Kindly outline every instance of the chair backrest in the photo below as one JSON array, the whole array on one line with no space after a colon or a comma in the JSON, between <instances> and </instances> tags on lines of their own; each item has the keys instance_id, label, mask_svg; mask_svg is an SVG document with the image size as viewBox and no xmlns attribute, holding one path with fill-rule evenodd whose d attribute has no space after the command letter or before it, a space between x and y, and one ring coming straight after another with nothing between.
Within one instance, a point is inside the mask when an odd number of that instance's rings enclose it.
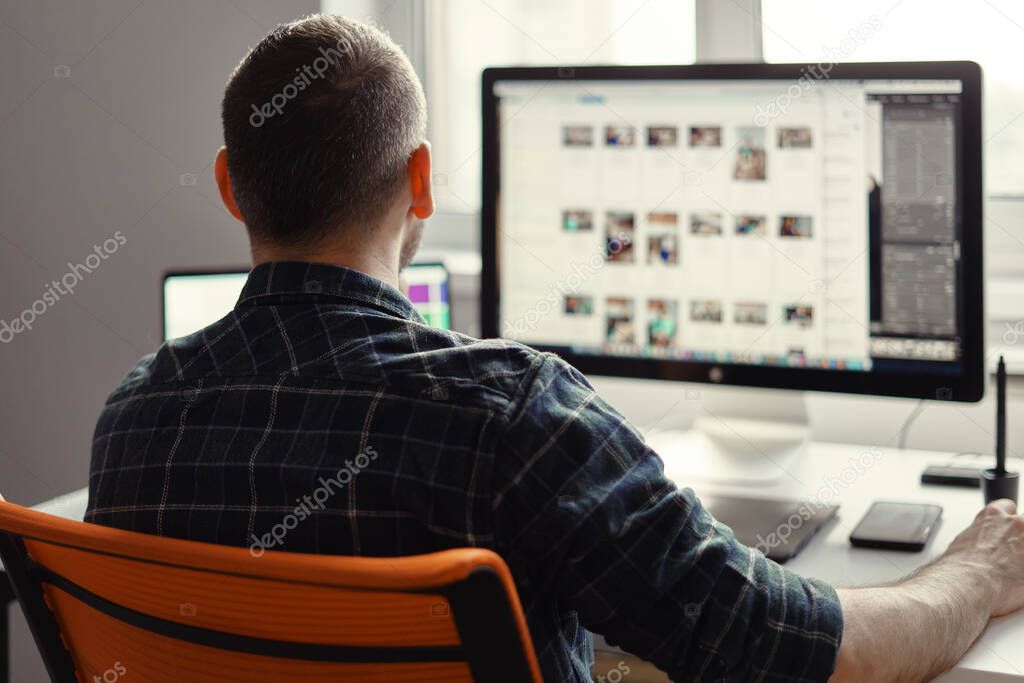
<instances>
[{"instance_id":1,"label":"chair backrest","mask_svg":"<svg viewBox=\"0 0 1024 683\"><path fill-rule=\"evenodd\" d=\"M145 535L64 519L0 501L0 556L53 680L113 683L123 676L129 681L307 681L482 682L542 681L511 573L499 556L489 550L469 548L401 558L340 557L266 551L257 557L245 549Z\"/></svg>"}]
</instances>

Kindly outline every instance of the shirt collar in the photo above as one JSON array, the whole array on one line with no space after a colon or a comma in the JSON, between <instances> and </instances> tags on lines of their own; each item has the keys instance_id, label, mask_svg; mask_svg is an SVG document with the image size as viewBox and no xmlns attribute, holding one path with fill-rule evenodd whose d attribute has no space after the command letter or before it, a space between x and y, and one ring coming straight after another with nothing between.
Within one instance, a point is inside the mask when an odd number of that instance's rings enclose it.
<instances>
[{"instance_id":1,"label":"shirt collar","mask_svg":"<svg viewBox=\"0 0 1024 683\"><path fill-rule=\"evenodd\" d=\"M359 271L349 268L319 263L293 262L270 262L258 265L251 270L236 305L257 303L261 300L284 295L307 297L312 300L330 299L371 308L415 322L424 322L422 317L405 295L386 283Z\"/></svg>"}]
</instances>

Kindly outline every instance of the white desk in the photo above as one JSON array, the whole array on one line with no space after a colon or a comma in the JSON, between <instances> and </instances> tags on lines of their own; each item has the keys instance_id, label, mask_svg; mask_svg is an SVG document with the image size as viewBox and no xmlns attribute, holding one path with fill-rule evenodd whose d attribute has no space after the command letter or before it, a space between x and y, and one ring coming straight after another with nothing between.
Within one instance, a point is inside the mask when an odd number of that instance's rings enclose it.
<instances>
[{"instance_id":1,"label":"white desk","mask_svg":"<svg viewBox=\"0 0 1024 683\"><path fill-rule=\"evenodd\" d=\"M937 452L882 449L870 453L868 446L816 443L811 445L806 455L772 486L752 488L702 486L697 482L676 481L681 486L690 485L699 495L702 491L827 501L831 494L840 506L838 518L820 531L786 567L801 574L822 579L835 585L848 587L895 581L941 554L957 534L967 526L983 505L982 490L939 486L921 486L919 476L926 465L946 463L951 455ZM942 522L926 549L919 553L911 553L853 548L847 537L873 501L886 500L938 503L944 508ZM1024 681L1024 613L1019 613L993 622L958 665L939 679L944 683ZM849 461L861 460L869 467L861 465L859 474ZM666 473L672 477L672 462L666 462ZM958 463L970 464L970 458L957 458Z\"/></svg>"},{"instance_id":2,"label":"white desk","mask_svg":"<svg viewBox=\"0 0 1024 683\"><path fill-rule=\"evenodd\" d=\"M699 494L703 491L821 500L833 494L840 505L838 518L823 529L787 567L802 574L819 578L839 586L857 586L897 580L939 555L983 506L981 490L920 485L920 473L926 465L949 461L949 453L880 449L872 454L867 446L818 443L811 445L807 455L770 487L747 488L705 487L694 481L677 481L682 486L692 486ZM943 521L928 547L919 554L853 548L848 541L848 534L874 500L891 500L938 503L944 508ZM956 668L938 679L945 683L1024 681L1024 616L1024 612L994 621ZM36 509L72 519L83 519L88 493L82 489L38 505ZM849 461L863 457L859 474ZM672 477L672 462L666 462L666 472Z\"/></svg>"},{"instance_id":3,"label":"white desk","mask_svg":"<svg viewBox=\"0 0 1024 683\"><path fill-rule=\"evenodd\" d=\"M84 519L88 501L88 488L84 487L44 502L32 507L36 510L68 519L79 521Z\"/></svg>"}]
</instances>

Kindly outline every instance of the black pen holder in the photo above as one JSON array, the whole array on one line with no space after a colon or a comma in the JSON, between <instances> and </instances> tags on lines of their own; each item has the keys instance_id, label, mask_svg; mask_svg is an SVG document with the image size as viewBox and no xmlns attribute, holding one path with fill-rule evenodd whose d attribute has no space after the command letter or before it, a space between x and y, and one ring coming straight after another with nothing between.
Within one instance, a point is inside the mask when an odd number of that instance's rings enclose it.
<instances>
[{"instance_id":1,"label":"black pen holder","mask_svg":"<svg viewBox=\"0 0 1024 683\"><path fill-rule=\"evenodd\" d=\"M1010 499L1016 504L1018 500L1018 492L1019 476L1017 472L1007 472L999 473L994 469L984 469L981 474L982 487L986 504L999 499Z\"/></svg>"}]
</instances>

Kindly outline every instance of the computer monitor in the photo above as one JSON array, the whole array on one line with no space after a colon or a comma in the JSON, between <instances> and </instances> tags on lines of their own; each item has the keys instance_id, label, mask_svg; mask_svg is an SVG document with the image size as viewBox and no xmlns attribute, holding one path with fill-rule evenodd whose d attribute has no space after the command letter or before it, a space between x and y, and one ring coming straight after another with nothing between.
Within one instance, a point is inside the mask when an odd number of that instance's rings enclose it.
<instances>
[{"instance_id":1,"label":"computer monitor","mask_svg":"<svg viewBox=\"0 0 1024 683\"><path fill-rule=\"evenodd\" d=\"M512 338L558 354L588 374L976 402L983 395L981 72L970 62L915 63L493 68L483 73L482 324L484 336Z\"/></svg>"},{"instance_id":2,"label":"computer monitor","mask_svg":"<svg viewBox=\"0 0 1024 683\"><path fill-rule=\"evenodd\" d=\"M176 271L165 274L163 281L163 335L166 340L188 335L219 320L232 310L248 277L248 271L237 268L215 271ZM428 324L441 329L451 329L451 318L448 271L442 263L414 263L403 271L410 300Z\"/></svg>"}]
</instances>

